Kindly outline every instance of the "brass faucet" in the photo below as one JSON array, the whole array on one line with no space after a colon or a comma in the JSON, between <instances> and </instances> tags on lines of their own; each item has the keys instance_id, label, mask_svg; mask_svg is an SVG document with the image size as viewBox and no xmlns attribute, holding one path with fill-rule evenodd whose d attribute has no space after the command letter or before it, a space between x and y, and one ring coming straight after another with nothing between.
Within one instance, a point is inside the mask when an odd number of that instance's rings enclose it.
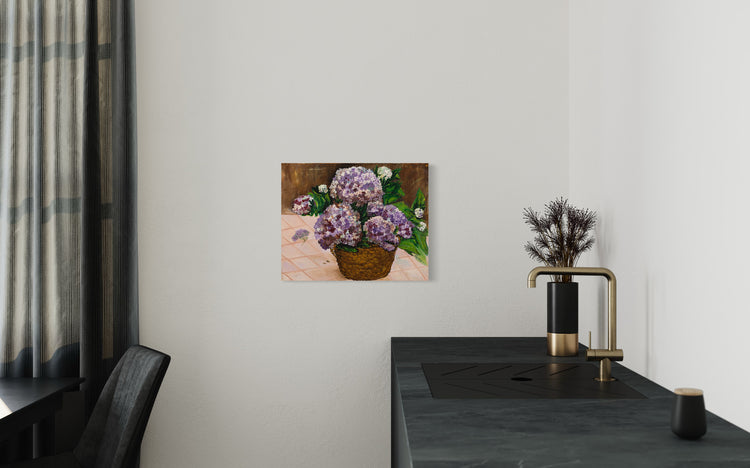
<instances>
[{"instance_id":1,"label":"brass faucet","mask_svg":"<svg viewBox=\"0 0 750 468\"><path fill-rule=\"evenodd\" d=\"M586 353L586 361L600 361L599 377L595 380L606 382L616 380L611 375L611 361L622 361L624 356L623 349L616 349L616 279L614 273L607 268L595 267L536 267L528 274L527 283L528 288L536 288L536 277L541 274L560 275L601 276L605 277L608 282L608 349L591 349L591 342Z\"/></svg>"}]
</instances>

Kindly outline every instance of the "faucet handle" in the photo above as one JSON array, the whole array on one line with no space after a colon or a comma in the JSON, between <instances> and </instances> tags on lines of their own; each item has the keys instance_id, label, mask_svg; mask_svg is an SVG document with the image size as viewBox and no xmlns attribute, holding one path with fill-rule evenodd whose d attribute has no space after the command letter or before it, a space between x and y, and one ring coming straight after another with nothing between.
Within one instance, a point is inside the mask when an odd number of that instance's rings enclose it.
<instances>
[{"instance_id":1,"label":"faucet handle","mask_svg":"<svg viewBox=\"0 0 750 468\"><path fill-rule=\"evenodd\" d=\"M589 336L589 341L588 348L591 349L592 347L592 336L591 331L588 332Z\"/></svg>"}]
</instances>

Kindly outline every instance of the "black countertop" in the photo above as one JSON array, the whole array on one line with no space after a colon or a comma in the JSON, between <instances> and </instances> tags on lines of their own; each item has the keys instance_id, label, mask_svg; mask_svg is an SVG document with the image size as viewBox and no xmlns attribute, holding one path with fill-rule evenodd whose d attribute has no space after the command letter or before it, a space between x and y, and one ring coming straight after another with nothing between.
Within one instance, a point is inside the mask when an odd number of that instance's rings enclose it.
<instances>
[{"instance_id":1,"label":"black countertop","mask_svg":"<svg viewBox=\"0 0 750 468\"><path fill-rule=\"evenodd\" d=\"M438 468L459 467L549 467L554 466L597 467L750 467L750 434L713 414L707 413L707 434L697 442L679 439L671 432L670 421L673 393L617 363L612 364L612 375L646 396L640 399L433 399L420 363L457 362L569 363L585 362L584 351L578 357L558 358L546 356L546 338L392 338L392 423L393 467L405 466ZM704 397L710 403L711 394Z\"/></svg>"}]
</instances>

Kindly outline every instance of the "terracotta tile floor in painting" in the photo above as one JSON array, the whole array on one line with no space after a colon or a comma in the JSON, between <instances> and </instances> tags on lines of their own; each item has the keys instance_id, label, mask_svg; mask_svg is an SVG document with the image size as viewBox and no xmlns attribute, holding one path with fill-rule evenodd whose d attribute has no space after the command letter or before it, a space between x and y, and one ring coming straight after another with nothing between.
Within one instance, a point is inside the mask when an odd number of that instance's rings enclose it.
<instances>
[{"instance_id":1,"label":"terracotta tile floor in painting","mask_svg":"<svg viewBox=\"0 0 750 468\"><path fill-rule=\"evenodd\" d=\"M348 281L340 273L334 256L328 251L322 249L314 238L313 227L318 217L293 215L281 215L281 274L282 280L291 281ZM428 279L428 267L422 264L402 250L398 249L389 275L378 281L424 281ZM292 237L297 230L304 228L311 232L307 241L298 240L293 242Z\"/></svg>"}]
</instances>

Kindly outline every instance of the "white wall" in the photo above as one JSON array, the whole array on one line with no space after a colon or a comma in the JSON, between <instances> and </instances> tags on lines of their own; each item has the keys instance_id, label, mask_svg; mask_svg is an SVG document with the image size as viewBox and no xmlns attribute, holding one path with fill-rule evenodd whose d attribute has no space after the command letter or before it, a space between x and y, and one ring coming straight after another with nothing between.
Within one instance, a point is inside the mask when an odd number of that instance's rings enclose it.
<instances>
[{"instance_id":1,"label":"white wall","mask_svg":"<svg viewBox=\"0 0 750 468\"><path fill-rule=\"evenodd\" d=\"M143 442L143 467L237 466L292 467L383 467L389 464L389 337L394 336L545 336L544 290L526 290L525 275L533 265L521 248L529 234L521 219L521 209L568 193L568 2L531 0L500 1L398 0L355 2L346 0L244 1L163 0L137 2L137 64L138 72L140 297L142 342L174 356ZM342 162L351 161L430 162L431 282L382 284L286 283L280 282L279 201L280 162Z\"/></svg>"},{"instance_id":2,"label":"white wall","mask_svg":"<svg viewBox=\"0 0 750 468\"><path fill-rule=\"evenodd\" d=\"M732 422L750 430L750 407L746 403L750 374L745 372L750 314L744 274L750 261L747 243L750 221L748 214L750 162L750 55L746 52L750 39L750 3L743 1L624 1L577 0L570 3L570 182L572 199L601 213L598 250L587 261L612 267L619 279L619 346L625 350L625 363L668 388L687 386L704 388L707 408ZM582 318L582 328L602 328L591 316Z\"/></svg>"}]
</instances>

